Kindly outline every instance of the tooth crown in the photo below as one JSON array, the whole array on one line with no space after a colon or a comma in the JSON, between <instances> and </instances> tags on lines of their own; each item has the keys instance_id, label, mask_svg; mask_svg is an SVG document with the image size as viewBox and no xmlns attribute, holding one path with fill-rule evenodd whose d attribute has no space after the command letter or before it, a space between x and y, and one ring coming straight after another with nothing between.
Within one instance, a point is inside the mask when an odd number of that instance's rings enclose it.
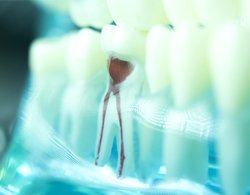
<instances>
[{"instance_id":1,"label":"tooth crown","mask_svg":"<svg viewBox=\"0 0 250 195\"><path fill-rule=\"evenodd\" d=\"M197 13L193 2L195 0L164 0L164 5L167 17L169 18L170 22L174 25L182 24L183 22L198 23L199 23L199 21Z\"/></svg>"},{"instance_id":2,"label":"tooth crown","mask_svg":"<svg viewBox=\"0 0 250 195\"><path fill-rule=\"evenodd\" d=\"M240 5L241 1L237 0L194 0L196 7L196 9L201 21L206 25L214 25L221 24L225 22L237 19L239 19L240 15Z\"/></svg>"},{"instance_id":3,"label":"tooth crown","mask_svg":"<svg viewBox=\"0 0 250 195\"><path fill-rule=\"evenodd\" d=\"M103 68L104 68L107 63L106 57L104 52L101 46L101 34L90 29L83 29L74 35L71 40L69 46L67 58L67 66L69 73L70 76L73 81L86 81L95 76L96 73Z\"/></svg>"},{"instance_id":4,"label":"tooth crown","mask_svg":"<svg viewBox=\"0 0 250 195\"><path fill-rule=\"evenodd\" d=\"M153 25L158 24L165 24L167 23L167 19L164 12L163 6L163 2L160 0L107 0L110 11L113 18L115 22L119 25L126 25L131 27L134 28L142 30L149 30Z\"/></svg>"},{"instance_id":5,"label":"tooth crown","mask_svg":"<svg viewBox=\"0 0 250 195\"><path fill-rule=\"evenodd\" d=\"M146 72L149 84L150 89L152 93L155 93L169 86L170 84L170 77L168 67L169 57L168 55L169 45L172 33L170 30L163 26L159 25L152 28L148 35L147 39L146 66Z\"/></svg>"},{"instance_id":6,"label":"tooth crown","mask_svg":"<svg viewBox=\"0 0 250 195\"><path fill-rule=\"evenodd\" d=\"M207 45L207 41L208 37L205 29L200 29L193 26L183 25L178 28L173 33L172 39L170 45L170 64L169 62L171 76L172 80L173 94L175 101L176 105L181 107L189 105L191 103L201 96L208 89L210 85L210 77L208 72Z\"/></svg>"},{"instance_id":7,"label":"tooth crown","mask_svg":"<svg viewBox=\"0 0 250 195\"><path fill-rule=\"evenodd\" d=\"M103 28L102 33L102 46L106 53L110 56L116 57L120 59L125 61L134 62L140 64L144 64L145 62L145 51L146 37L146 33L138 31L128 28L124 26L120 26L108 25Z\"/></svg>"},{"instance_id":8,"label":"tooth crown","mask_svg":"<svg viewBox=\"0 0 250 195\"><path fill-rule=\"evenodd\" d=\"M35 41L32 45L30 49L30 55L29 57L32 73L36 76L41 78L42 77L50 75L56 75L65 71L66 67L66 58L65 60L66 53L66 49L68 45L70 37L71 36L64 36L66 37L52 39L48 38L46 39L42 39Z\"/></svg>"},{"instance_id":9,"label":"tooth crown","mask_svg":"<svg viewBox=\"0 0 250 195\"><path fill-rule=\"evenodd\" d=\"M99 28L103 27L103 26L112 22L112 19L107 6L106 0L70 0L70 15L75 24L81 27L86 26L93 26Z\"/></svg>"},{"instance_id":10,"label":"tooth crown","mask_svg":"<svg viewBox=\"0 0 250 195\"><path fill-rule=\"evenodd\" d=\"M249 103L250 97L250 54L249 56L250 46L249 31L242 27L238 25L230 24L226 24L219 28L215 33L213 37L211 46L210 51L212 68L215 91L216 91L218 104L222 112L229 113L236 113L246 105L246 103Z\"/></svg>"}]
</instances>

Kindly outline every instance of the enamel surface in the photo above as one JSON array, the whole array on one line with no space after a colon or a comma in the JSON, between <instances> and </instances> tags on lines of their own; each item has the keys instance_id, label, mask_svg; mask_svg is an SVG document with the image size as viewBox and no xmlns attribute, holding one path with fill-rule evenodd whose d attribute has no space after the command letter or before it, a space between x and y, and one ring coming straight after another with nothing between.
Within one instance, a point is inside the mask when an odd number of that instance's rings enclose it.
<instances>
[{"instance_id":1,"label":"enamel surface","mask_svg":"<svg viewBox=\"0 0 250 195\"><path fill-rule=\"evenodd\" d=\"M197 12L200 18L202 24L212 26L216 25L221 24L228 21L239 19L240 13L240 1L238 0L194 0Z\"/></svg>"},{"instance_id":2,"label":"enamel surface","mask_svg":"<svg viewBox=\"0 0 250 195\"><path fill-rule=\"evenodd\" d=\"M116 57L122 60L143 64L145 63L145 52L146 38L147 34L143 32L137 31L130 28L128 28L124 26L120 26L108 25L103 28L102 33L102 46L108 56L111 56Z\"/></svg>"},{"instance_id":3,"label":"enamel surface","mask_svg":"<svg viewBox=\"0 0 250 195\"><path fill-rule=\"evenodd\" d=\"M33 43L30 49L30 54L29 58L30 62L31 70L34 75L38 77L42 77L47 75L60 73L65 71L66 69L66 59L67 47L69 43L70 36L66 36L64 37L52 39L49 38L37 40Z\"/></svg>"},{"instance_id":4,"label":"enamel surface","mask_svg":"<svg viewBox=\"0 0 250 195\"><path fill-rule=\"evenodd\" d=\"M118 25L126 25L131 27L134 28L142 30L149 30L153 25L158 24L166 24L167 20L164 12L162 0L107 0L109 9L114 20Z\"/></svg>"},{"instance_id":5,"label":"enamel surface","mask_svg":"<svg viewBox=\"0 0 250 195\"><path fill-rule=\"evenodd\" d=\"M112 22L112 19L108 9L106 0L70 0L70 15L72 19L75 24L81 27L86 26L93 26L99 28L103 27L103 26Z\"/></svg>"},{"instance_id":6,"label":"enamel surface","mask_svg":"<svg viewBox=\"0 0 250 195\"><path fill-rule=\"evenodd\" d=\"M184 107L195 101L197 99L204 93L208 90L210 84L210 80L207 55L207 40L208 38L206 30L197 28L193 26L183 25L184 26L179 26L173 34L172 39L170 45L170 60L169 65L170 69L174 100L176 105L180 107Z\"/></svg>"},{"instance_id":7,"label":"enamel surface","mask_svg":"<svg viewBox=\"0 0 250 195\"><path fill-rule=\"evenodd\" d=\"M147 47L146 56L146 72L151 92L154 93L158 92L167 87L169 87L170 83L170 77L168 67L169 60L168 53L169 45L171 37L171 31L167 28L163 26L157 26L152 28L152 29L149 33L147 39L147 44L146 49Z\"/></svg>"},{"instance_id":8,"label":"enamel surface","mask_svg":"<svg viewBox=\"0 0 250 195\"><path fill-rule=\"evenodd\" d=\"M169 19L170 23L175 26L176 25L182 24L184 22L188 22L198 24L199 22L198 18L197 13L194 6L193 0L164 0L164 5L166 14Z\"/></svg>"},{"instance_id":9,"label":"enamel surface","mask_svg":"<svg viewBox=\"0 0 250 195\"><path fill-rule=\"evenodd\" d=\"M212 41L210 50L212 70L213 79L215 92L216 92L218 105L221 111L226 114L233 114L242 109L248 104L250 104L249 100L250 96L250 65L250 58L249 54L250 46L249 31L237 25L232 24L228 24L221 27L214 35Z\"/></svg>"},{"instance_id":10,"label":"enamel surface","mask_svg":"<svg viewBox=\"0 0 250 195\"><path fill-rule=\"evenodd\" d=\"M101 46L101 38L100 33L94 31L89 29L83 29L74 35L70 41L68 49L67 58L67 66L69 73L70 77L72 80L81 81L87 81L94 77L97 72L106 67L107 61L105 54Z\"/></svg>"}]
</instances>

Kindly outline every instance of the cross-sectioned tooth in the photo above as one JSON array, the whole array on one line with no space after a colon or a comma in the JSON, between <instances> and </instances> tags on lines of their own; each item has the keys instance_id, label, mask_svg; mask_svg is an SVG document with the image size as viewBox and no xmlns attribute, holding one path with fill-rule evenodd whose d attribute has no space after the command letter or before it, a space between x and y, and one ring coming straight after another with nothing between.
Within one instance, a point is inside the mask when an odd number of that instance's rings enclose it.
<instances>
[{"instance_id":1,"label":"cross-sectioned tooth","mask_svg":"<svg viewBox=\"0 0 250 195\"><path fill-rule=\"evenodd\" d=\"M199 22L198 18L194 5L193 0L164 0L165 11L168 18L171 24L172 24L175 26L184 22L188 22L194 24L198 24Z\"/></svg>"},{"instance_id":2,"label":"cross-sectioned tooth","mask_svg":"<svg viewBox=\"0 0 250 195\"><path fill-rule=\"evenodd\" d=\"M73 21L77 25L81 27L86 26L93 26L98 28L102 28L103 26L108 24L112 22L112 19L108 9L106 0L70 0L70 15Z\"/></svg>"},{"instance_id":3,"label":"cross-sectioned tooth","mask_svg":"<svg viewBox=\"0 0 250 195\"><path fill-rule=\"evenodd\" d=\"M167 169L167 177L170 179L188 179L200 183L204 183L206 179L208 167L208 146L205 138L193 136L203 134L203 128L207 129L207 124L209 120L205 113L208 113L209 107L207 103L205 95L210 87L210 81L208 65L207 50L207 33L205 29L200 29L195 26L185 24L177 27L173 33L170 45L170 60L169 64L171 77L171 82L173 97L175 108L171 109L166 116L166 121L165 150L164 154L165 158L165 162ZM198 111L193 111L196 107L200 109L199 114L195 113ZM201 114L205 116L205 119L198 118ZM193 158L189 158L192 153ZM188 115L192 115L191 119Z\"/></svg>"},{"instance_id":4,"label":"cross-sectioned tooth","mask_svg":"<svg viewBox=\"0 0 250 195\"><path fill-rule=\"evenodd\" d=\"M250 59L249 55L250 45L249 32L245 27L230 23L229 24L223 25L213 34L210 51L213 81L219 113L218 128L218 145L222 177L224 187L227 194L246 194L247 187L250 185L250 172L249 165L250 161L249 136L250 129L249 126L250 120L249 116L250 110Z\"/></svg>"},{"instance_id":5,"label":"cross-sectioned tooth","mask_svg":"<svg viewBox=\"0 0 250 195\"><path fill-rule=\"evenodd\" d=\"M148 80L149 86L152 93L156 93L164 89L165 88L169 87L170 83L170 76L168 66L169 59L168 54L168 49L171 37L171 33L172 33L169 29L163 26L156 26L152 28L152 29L149 33L147 39L147 44L146 49L147 47L146 56L146 73Z\"/></svg>"},{"instance_id":6,"label":"cross-sectioned tooth","mask_svg":"<svg viewBox=\"0 0 250 195\"><path fill-rule=\"evenodd\" d=\"M239 19L240 13L240 1L236 0L194 0L197 12L200 18L201 23L207 26L214 26L226 22Z\"/></svg>"},{"instance_id":7,"label":"cross-sectioned tooth","mask_svg":"<svg viewBox=\"0 0 250 195\"><path fill-rule=\"evenodd\" d=\"M123 25L130 26L130 27L142 30L149 30L153 25L158 24L165 24L167 23L167 19L164 12L163 6L163 2L160 0L107 0L109 9L114 20L118 25Z\"/></svg>"}]
</instances>

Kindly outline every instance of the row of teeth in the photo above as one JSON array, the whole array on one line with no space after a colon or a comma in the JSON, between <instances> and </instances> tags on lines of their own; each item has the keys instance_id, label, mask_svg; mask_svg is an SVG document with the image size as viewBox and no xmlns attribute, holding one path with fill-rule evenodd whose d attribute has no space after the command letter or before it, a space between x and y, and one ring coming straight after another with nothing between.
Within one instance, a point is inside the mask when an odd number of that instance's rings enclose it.
<instances>
[{"instance_id":1,"label":"row of teeth","mask_svg":"<svg viewBox=\"0 0 250 195\"><path fill-rule=\"evenodd\" d=\"M208 92L212 89L221 119L218 123L219 158L224 186L227 194L243 194L249 184L250 176L248 165L250 161L250 153L248 145L249 120L246 116L245 109L249 107L250 101L250 45L249 31L246 25L250 19L248 12L250 4L247 0L243 1L231 0L167 0L163 1L147 0L106 0L88 0L82 1L73 0L69 3L71 17L78 26L104 27L101 34L89 29L84 29L57 40L39 40L34 43L31 49L31 67L35 76L36 88L39 94L38 101L50 124L59 131L81 157L88 159L95 153L95 146L99 137L98 132L102 116L102 102L108 80L105 76L108 59L114 57L131 63L135 68L134 73L123 83L129 87L121 90L121 97L125 135L124 141L126 158L124 162L123 175L130 175L136 168L134 155L135 147L133 143L133 113L128 114L127 109L138 103L138 96L142 96L141 87L145 87L144 75L147 79L151 95L155 95L165 90L169 90L176 110L184 112L188 110ZM153 161L160 164L155 155L161 156L162 151L169 178L177 179L184 178L201 183L206 182L208 163L208 146L207 141L172 133L157 134L143 127L139 132L140 165L147 171ZM118 135L114 126L114 121L118 121L115 107L116 102L113 96L110 100L107 115L107 121L103 137L103 146L98 159L98 165L104 165L108 163L114 138ZM162 25L169 23L173 24L174 29ZM118 26L108 25L113 19ZM61 123L57 122L61 115ZM99 117L98 125L95 119ZM63 95L62 102L58 101ZM171 103L166 101L166 106Z\"/></svg>"}]
</instances>

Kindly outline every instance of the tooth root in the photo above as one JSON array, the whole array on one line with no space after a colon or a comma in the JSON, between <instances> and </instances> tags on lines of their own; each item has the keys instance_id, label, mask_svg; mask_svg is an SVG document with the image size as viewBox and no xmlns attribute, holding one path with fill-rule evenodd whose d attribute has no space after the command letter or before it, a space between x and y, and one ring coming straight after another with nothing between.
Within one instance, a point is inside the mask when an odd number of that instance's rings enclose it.
<instances>
[{"instance_id":1,"label":"tooth root","mask_svg":"<svg viewBox=\"0 0 250 195\"><path fill-rule=\"evenodd\" d=\"M145 50L146 38L147 34L143 32L137 31L127 27L123 26L120 26L108 25L103 28L102 33L102 45L108 56L113 56L119 58L119 59L131 62L138 64L144 65L145 61Z\"/></svg>"},{"instance_id":2,"label":"tooth root","mask_svg":"<svg viewBox=\"0 0 250 195\"><path fill-rule=\"evenodd\" d=\"M205 25L212 26L221 24L225 22L238 19L240 15L240 2L242 1L234 0L194 0L197 12L200 18L201 22Z\"/></svg>"},{"instance_id":3,"label":"tooth root","mask_svg":"<svg viewBox=\"0 0 250 195\"><path fill-rule=\"evenodd\" d=\"M250 159L250 153L249 144L250 140L249 136L250 128L248 113L249 113L250 95L250 77L250 67L249 65L250 61L249 52L250 46L249 31L238 25L228 24L220 27L214 34L212 40L210 53L211 57L212 70L213 80L219 113L218 138L219 152L221 168L223 184L227 194L245 194L247 186L250 184L250 171L249 167Z\"/></svg>"},{"instance_id":4,"label":"tooth root","mask_svg":"<svg viewBox=\"0 0 250 195\"><path fill-rule=\"evenodd\" d=\"M107 6L106 0L70 0L69 11L70 11L70 15L73 21L77 25L81 27L88 26L93 26L97 28L102 28L103 26L108 24L112 22L112 19Z\"/></svg>"},{"instance_id":5,"label":"tooth root","mask_svg":"<svg viewBox=\"0 0 250 195\"><path fill-rule=\"evenodd\" d=\"M109 9L114 20L118 25L124 25L129 26L133 28L146 31L150 29L153 25L158 24L165 24L167 23L167 19L165 15L163 7L163 2L161 1L149 0L146 1L142 0L133 1L135 0L107 0ZM147 13L152 13L150 14Z\"/></svg>"},{"instance_id":6,"label":"tooth root","mask_svg":"<svg viewBox=\"0 0 250 195\"><path fill-rule=\"evenodd\" d=\"M194 5L193 0L164 0L164 5L166 14L170 21L170 23L174 25L175 26L183 23L190 22L188 23L198 24L199 22L198 18Z\"/></svg>"},{"instance_id":7,"label":"tooth root","mask_svg":"<svg viewBox=\"0 0 250 195\"><path fill-rule=\"evenodd\" d=\"M165 161L170 180L171 179L183 178L190 179L196 182L204 183L206 179L208 164L208 145L206 141L199 137L194 137L188 134L188 131L201 131L202 127L196 126L202 122L194 116L193 120L185 116L187 112L189 117L195 108L191 106L196 101L200 100L209 89L210 83L210 79L208 73L207 46L207 34L205 30L188 25L182 25L184 26L179 26L173 34L170 46L170 62L169 64L171 76L171 81L174 101L177 108L177 110L170 111L167 117L168 122L166 122L167 133L165 139ZM205 107L201 109L201 112L207 112L208 106L204 105ZM175 128L170 126L176 124L183 124ZM191 153L194 158L189 158ZM194 110L195 114L198 111ZM201 107L203 104L201 101Z\"/></svg>"},{"instance_id":8,"label":"tooth root","mask_svg":"<svg viewBox=\"0 0 250 195\"><path fill-rule=\"evenodd\" d=\"M170 83L170 77L168 69L168 48L171 34L170 30L163 26L157 26L152 28L148 35L147 41L146 52L146 73L148 80L149 86L152 93L156 93L164 89L165 88L169 87Z\"/></svg>"}]
</instances>

